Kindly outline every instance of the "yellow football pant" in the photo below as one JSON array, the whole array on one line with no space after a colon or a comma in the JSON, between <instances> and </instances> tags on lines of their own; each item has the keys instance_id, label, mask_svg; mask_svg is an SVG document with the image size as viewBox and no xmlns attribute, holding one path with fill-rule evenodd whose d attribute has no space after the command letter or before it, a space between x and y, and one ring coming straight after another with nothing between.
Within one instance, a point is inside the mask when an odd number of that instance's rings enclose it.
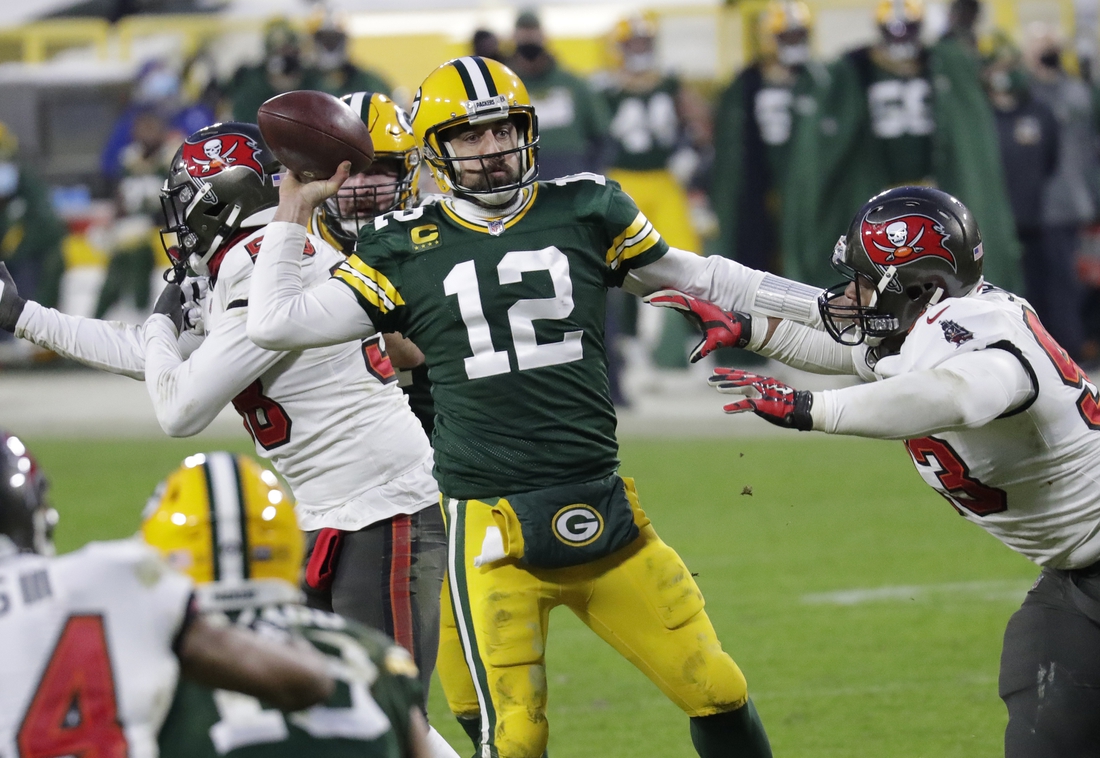
<instances>
[{"instance_id":1,"label":"yellow football pant","mask_svg":"<svg viewBox=\"0 0 1100 758\"><path fill-rule=\"evenodd\" d=\"M640 210L670 246L701 254L701 242L691 223L688 195L668 170L637 171L617 169L608 169L607 176L620 184L625 192L634 200Z\"/></svg>"},{"instance_id":2,"label":"yellow football pant","mask_svg":"<svg viewBox=\"0 0 1100 758\"><path fill-rule=\"evenodd\" d=\"M443 602L440 652L437 667L448 702L454 714L469 717L481 713L482 745L493 745L499 758L539 758L547 746L545 647L550 609L566 604L585 624L636 666L689 716L705 716L736 709L747 703L746 680L737 665L723 650L704 608L703 596L680 557L647 524L633 543L609 556L589 564L559 569L536 569L509 558L474 568L487 528L494 525L489 506L477 500L444 502L448 530L450 603ZM462 655L468 670L462 671L457 658Z\"/></svg>"}]
</instances>

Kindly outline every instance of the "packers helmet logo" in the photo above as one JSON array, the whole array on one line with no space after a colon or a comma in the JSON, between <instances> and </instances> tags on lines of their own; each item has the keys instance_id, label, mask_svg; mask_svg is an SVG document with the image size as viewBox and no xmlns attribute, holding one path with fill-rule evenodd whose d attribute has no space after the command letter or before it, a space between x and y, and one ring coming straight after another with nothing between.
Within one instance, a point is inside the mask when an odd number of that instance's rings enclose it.
<instances>
[{"instance_id":1,"label":"packers helmet logo","mask_svg":"<svg viewBox=\"0 0 1100 758\"><path fill-rule=\"evenodd\" d=\"M579 547L591 544L603 533L604 523L602 516L593 507L580 503L565 506L556 513L552 520L552 528L556 537L568 546Z\"/></svg>"}]
</instances>

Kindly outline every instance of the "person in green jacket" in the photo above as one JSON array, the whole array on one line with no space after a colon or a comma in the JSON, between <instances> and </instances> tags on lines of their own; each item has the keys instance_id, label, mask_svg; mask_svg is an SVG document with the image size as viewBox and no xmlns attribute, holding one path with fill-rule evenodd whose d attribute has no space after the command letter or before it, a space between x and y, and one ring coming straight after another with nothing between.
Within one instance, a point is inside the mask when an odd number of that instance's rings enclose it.
<instances>
[{"instance_id":1,"label":"person in green jacket","mask_svg":"<svg viewBox=\"0 0 1100 758\"><path fill-rule=\"evenodd\" d=\"M14 133L4 124L0 122L0 261L6 263L21 292L48 307L56 307L59 297L60 283L64 268L62 242L66 234L66 227L54 211L45 183L28 167L17 160L18 141Z\"/></svg>"},{"instance_id":2,"label":"person in green jacket","mask_svg":"<svg viewBox=\"0 0 1100 758\"><path fill-rule=\"evenodd\" d=\"M392 92L391 84L374 71L358 67L349 60L347 50L348 35L343 27L336 19L326 16L312 33L312 59L315 75L312 87L338 97L353 92L375 92L388 95Z\"/></svg>"},{"instance_id":3,"label":"person in green jacket","mask_svg":"<svg viewBox=\"0 0 1100 758\"><path fill-rule=\"evenodd\" d=\"M524 81L539 115L540 142L539 147L540 179L549 180L586 171L599 172L603 166L610 119L605 102L592 90L586 81L562 68L547 48L539 19L535 13L528 11L518 15L515 28L515 54L506 62Z\"/></svg>"},{"instance_id":4,"label":"person in green jacket","mask_svg":"<svg viewBox=\"0 0 1100 758\"><path fill-rule=\"evenodd\" d=\"M719 97L714 122L714 163L711 182L711 203L719 222L719 252L750 267L779 273L782 267L779 257L779 223L783 206L781 193L789 159L795 110L807 111L815 107L812 97L803 91L812 89L814 77L821 80L825 74L821 65L811 61L810 38L813 23L808 5L802 1L772 0L761 13L758 22L759 57L741 72Z\"/></svg>"},{"instance_id":5,"label":"person in green jacket","mask_svg":"<svg viewBox=\"0 0 1100 758\"><path fill-rule=\"evenodd\" d=\"M314 71L307 67L303 55L301 34L284 18L276 18L268 22L264 30L264 59L258 64L240 66L224 88L231 120L255 124L259 107L268 99L282 93L299 89L315 89L318 76Z\"/></svg>"},{"instance_id":6,"label":"person in green jacket","mask_svg":"<svg viewBox=\"0 0 1100 758\"><path fill-rule=\"evenodd\" d=\"M1008 290L1020 290L1019 247L1004 186L993 117L982 87L977 58L957 40L945 39L927 48L919 42L924 10L920 0L881 0L875 16L881 33L878 43L850 51L830 66L828 81L814 92L818 108L796 120L786 187L781 239L785 275L809 283L825 285L833 278L828 254L855 212L867 198L893 186L922 184L937 187L959 198L970 208L983 231L986 279Z\"/></svg>"}]
</instances>

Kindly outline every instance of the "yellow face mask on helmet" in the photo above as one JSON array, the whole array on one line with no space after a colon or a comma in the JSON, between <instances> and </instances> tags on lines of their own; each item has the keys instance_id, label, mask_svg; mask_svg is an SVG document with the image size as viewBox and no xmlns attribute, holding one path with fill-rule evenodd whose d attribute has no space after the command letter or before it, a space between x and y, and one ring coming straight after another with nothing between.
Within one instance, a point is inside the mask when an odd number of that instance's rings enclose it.
<instances>
[{"instance_id":1,"label":"yellow face mask on helmet","mask_svg":"<svg viewBox=\"0 0 1100 758\"><path fill-rule=\"evenodd\" d=\"M355 92L340 97L367 125L376 152L370 173L377 173L379 169L391 169L396 175L393 181L359 186L355 180L350 180L333 196L326 200L324 218L326 228L339 242L338 246L348 251L357 241L361 227L378 215L394 210L402 210L416 205L417 197L417 186L420 158L408 114L390 98L381 93Z\"/></svg>"},{"instance_id":2,"label":"yellow face mask on helmet","mask_svg":"<svg viewBox=\"0 0 1100 758\"><path fill-rule=\"evenodd\" d=\"M470 56L452 60L440 66L427 77L416 94L412 108L412 129L421 154L441 189L461 195L477 195L487 199L507 194L534 183L538 175L537 151L538 135L537 119L525 85L511 69L495 60ZM496 153L459 159L442 136L451 129L485 124L505 119L511 121L517 130L517 147ZM457 164L481 161L484 172L484 159L513 155L519 155L519 178L514 182L482 189L470 189L459 184Z\"/></svg>"},{"instance_id":3,"label":"yellow face mask on helmet","mask_svg":"<svg viewBox=\"0 0 1100 758\"><path fill-rule=\"evenodd\" d=\"M252 580L277 579L297 585L304 552L304 536L298 527L291 500L281 488L274 474L262 468L250 457L222 452L191 455L158 486L145 509L141 531L146 542L158 550L173 568L189 575L198 584L217 583L221 586L239 586Z\"/></svg>"},{"instance_id":4,"label":"yellow face mask on helmet","mask_svg":"<svg viewBox=\"0 0 1100 758\"><path fill-rule=\"evenodd\" d=\"M804 63L809 57L808 39L812 24L812 17L809 6L800 0L772 0L760 13L758 20L760 54L765 58L780 59L780 63ZM783 48L795 48L804 49L804 53L790 54L791 61L781 60Z\"/></svg>"}]
</instances>

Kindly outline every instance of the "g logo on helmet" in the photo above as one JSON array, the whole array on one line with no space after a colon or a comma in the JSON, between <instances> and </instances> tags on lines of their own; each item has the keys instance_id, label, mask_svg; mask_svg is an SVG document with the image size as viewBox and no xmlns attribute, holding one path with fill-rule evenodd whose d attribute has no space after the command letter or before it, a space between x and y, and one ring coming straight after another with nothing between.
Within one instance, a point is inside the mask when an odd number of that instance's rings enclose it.
<instances>
[{"instance_id":1,"label":"g logo on helmet","mask_svg":"<svg viewBox=\"0 0 1100 758\"><path fill-rule=\"evenodd\" d=\"M590 544L600 537L604 529L604 522L601 515L593 507L580 503L565 506L556 513L552 520L552 528L555 535L562 542L573 547L580 547Z\"/></svg>"},{"instance_id":2,"label":"g logo on helmet","mask_svg":"<svg viewBox=\"0 0 1100 758\"><path fill-rule=\"evenodd\" d=\"M195 142L184 141L182 156L188 175L196 179L206 179L232 167L242 166L253 171L259 176L263 177L263 168L256 157L260 152L260 147L254 140L242 134L234 133L227 133Z\"/></svg>"},{"instance_id":3,"label":"g logo on helmet","mask_svg":"<svg viewBox=\"0 0 1100 758\"><path fill-rule=\"evenodd\" d=\"M927 257L938 257L948 262L953 270L957 270L955 257L945 244L950 237L940 222L928 216L912 214L877 223L863 219L861 226L863 246L872 262L880 267L899 266Z\"/></svg>"}]
</instances>

